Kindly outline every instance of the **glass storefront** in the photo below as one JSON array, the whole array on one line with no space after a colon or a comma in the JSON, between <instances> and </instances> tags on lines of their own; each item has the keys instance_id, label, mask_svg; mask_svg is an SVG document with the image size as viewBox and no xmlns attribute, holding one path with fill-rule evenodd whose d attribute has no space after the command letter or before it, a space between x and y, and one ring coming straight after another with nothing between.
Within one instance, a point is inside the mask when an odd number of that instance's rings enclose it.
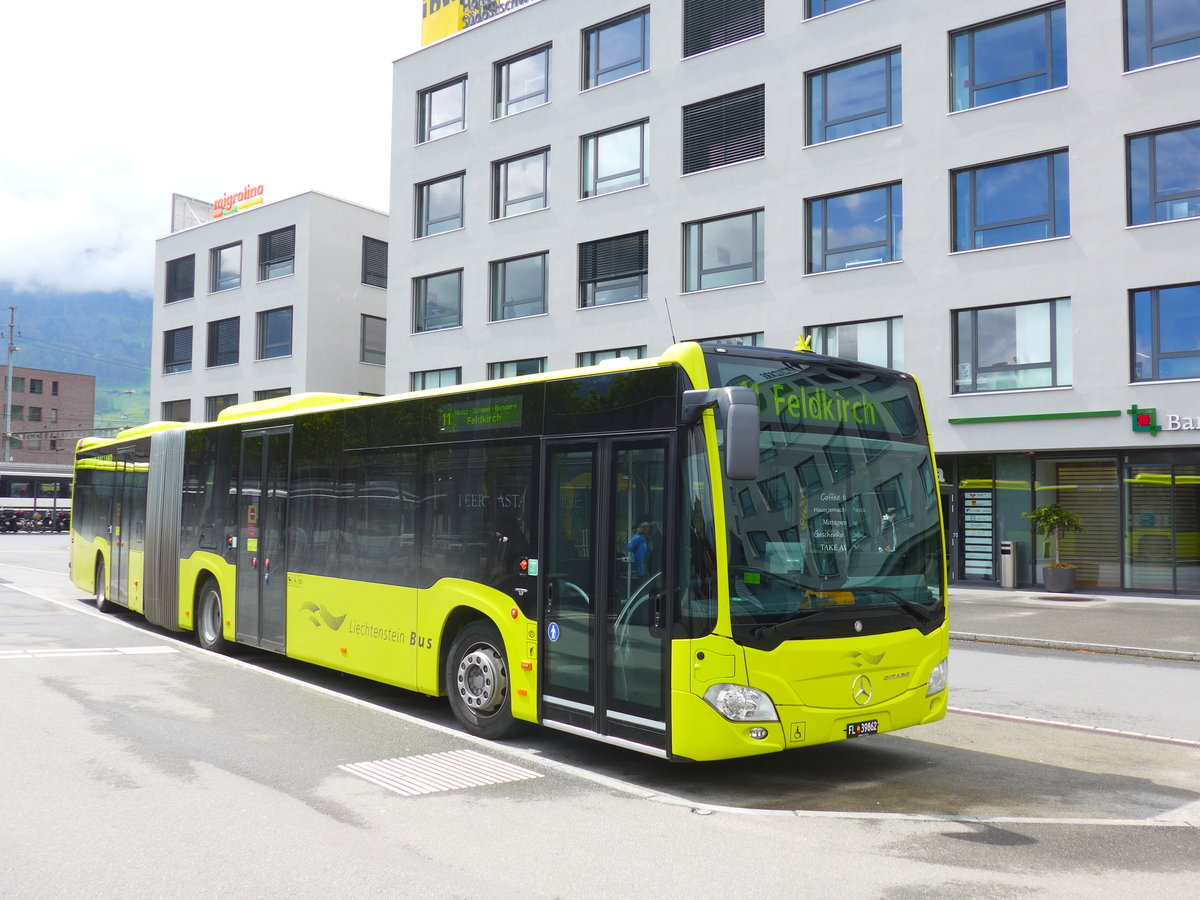
<instances>
[{"instance_id":1,"label":"glass storefront","mask_svg":"<svg viewBox=\"0 0 1200 900\"><path fill-rule=\"evenodd\" d=\"M1053 546L1048 536L1034 534L1023 513L1037 506L1056 502L1080 517L1086 530L1062 538L1060 557L1077 565L1077 583L1082 589L1107 589L1200 597L1200 451L1100 453L1073 456L1040 454L981 454L939 458L951 579L960 582L998 583L999 541L1014 542L1017 586L1028 588L1042 583L1042 566L1053 559Z\"/></svg>"},{"instance_id":2,"label":"glass storefront","mask_svg":"<svg viewBox=\"0 0 1200 900\"><path fill-rule=\"evenodd\" d=\"M1200 465L1128 464L1124 474L1124 498L1128 527L1124 544L1125 587L1132 590L1200 594Z\"/></svg>"}]
</instances>

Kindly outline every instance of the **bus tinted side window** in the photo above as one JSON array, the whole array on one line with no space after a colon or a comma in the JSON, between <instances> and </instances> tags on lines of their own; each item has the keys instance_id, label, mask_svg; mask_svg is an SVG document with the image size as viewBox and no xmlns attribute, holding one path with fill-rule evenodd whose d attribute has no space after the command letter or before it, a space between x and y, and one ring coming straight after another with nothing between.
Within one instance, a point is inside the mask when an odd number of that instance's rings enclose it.
<instances>
[{"instance_id":1,"label":"bus tinted side window","mask_svg":"<svg viewBox=\"0 0 1200 900\"><path fill-rule=\"evenodd\" d=\"M424 467L426 520L421 532L428 543L423 557L424 587L442 577L458 577L497 587L518 574L518 561L532 552L535 517L534 472L534 446L527 441L486 445L461 445L427 450Z\"/></svg>"},{"instance_id":2,"label":"bus tinted side window","mask_svg":"<svg viewBox=\"0 0 1200 900\"><path fill-rule=\"evenodd\" d=\"M337 489L339 500L338 524L342 539L338 554L337 570L340 577L396 585L415 586L417 577L418 450L413 449L348 451ZM327 533L310 543L328 554Z\"/></svg>"}]
</instances>

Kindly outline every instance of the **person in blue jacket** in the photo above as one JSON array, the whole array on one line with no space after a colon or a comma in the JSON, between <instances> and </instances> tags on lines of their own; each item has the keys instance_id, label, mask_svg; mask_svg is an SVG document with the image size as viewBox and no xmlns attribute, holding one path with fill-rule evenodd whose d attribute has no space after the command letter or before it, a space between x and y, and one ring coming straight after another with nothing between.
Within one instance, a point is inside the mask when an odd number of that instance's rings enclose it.
<instances>
[{"instance_id":1,"label":"person in blue jacket","mask_svg":"<svg viewBox=\"0 0 1200 900\"><path fill-rule=\"evenodd\" d=\"M646 577L646 561L651 549L649 539L650 525L646 522L642 522L637 527L634 533L626 543L625 549L629 556L632 573L635 577Z\"/></svg>"}]
</instances>

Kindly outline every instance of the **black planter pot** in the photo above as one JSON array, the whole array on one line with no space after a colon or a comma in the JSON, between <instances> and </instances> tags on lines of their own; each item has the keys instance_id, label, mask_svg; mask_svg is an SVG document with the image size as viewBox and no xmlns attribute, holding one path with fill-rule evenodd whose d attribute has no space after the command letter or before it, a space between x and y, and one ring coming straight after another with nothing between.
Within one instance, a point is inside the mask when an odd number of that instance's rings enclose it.
<instances>
[{"instance_id":1,"label":"black planter pot","mask_svg":"<svg viewBox=\"0 0 1200 900\"><path fill-rule=\"evenodd\" d=\"M1075 591L1076 583L1076 568L1057 568L1048 566L1043 568L1044 587L1048 592L1059 593L1071 593Z\"/></svg>"}]
</instances>

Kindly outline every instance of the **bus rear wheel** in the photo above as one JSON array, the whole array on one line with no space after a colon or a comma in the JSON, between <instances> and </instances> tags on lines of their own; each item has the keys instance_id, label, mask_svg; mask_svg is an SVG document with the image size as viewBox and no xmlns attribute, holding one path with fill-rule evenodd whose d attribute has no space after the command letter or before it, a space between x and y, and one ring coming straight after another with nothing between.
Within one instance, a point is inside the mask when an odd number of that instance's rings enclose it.
<instances>
[{"instance_id":1,"label":"bus rear wheel","mask_svg":"<svg viewBox=\"0 0 1200 900\"><path fill-rule=\"evenodd\" d=\"M95 605L98 612L105 613L111 613L116 609L116 605L107 599L107 583L105 563L102 558L96 562L95 577Z\"/></svg>"},{"instance_id":2,"label":"bus rear wheel","mask_svg":"<svg viewBox=\"0 0 1200 900\"><path fill-rule=\"evenodd\" d=\"M200 645L204 649L220 653L226 652L229 645L223 635L223 605L220 589L215 579L208 578L201 589L196 607L195 620L197 638Z\"/></svg>"},{"instance_id":3,"label":"bus rear wheel","mask_svg":"<svg viewBox=\"0 0 1200 900\"><path fill-rule=\"evenodd\" d=\"M506 654L503 642L497 630L490 622L478 620L469 624L458 633L451 646L446 665L446 685L453 712L469 733L488 739L500 738L510 733L515 725L511 709L510 684Z\"/></svg>"}]
</instances>

